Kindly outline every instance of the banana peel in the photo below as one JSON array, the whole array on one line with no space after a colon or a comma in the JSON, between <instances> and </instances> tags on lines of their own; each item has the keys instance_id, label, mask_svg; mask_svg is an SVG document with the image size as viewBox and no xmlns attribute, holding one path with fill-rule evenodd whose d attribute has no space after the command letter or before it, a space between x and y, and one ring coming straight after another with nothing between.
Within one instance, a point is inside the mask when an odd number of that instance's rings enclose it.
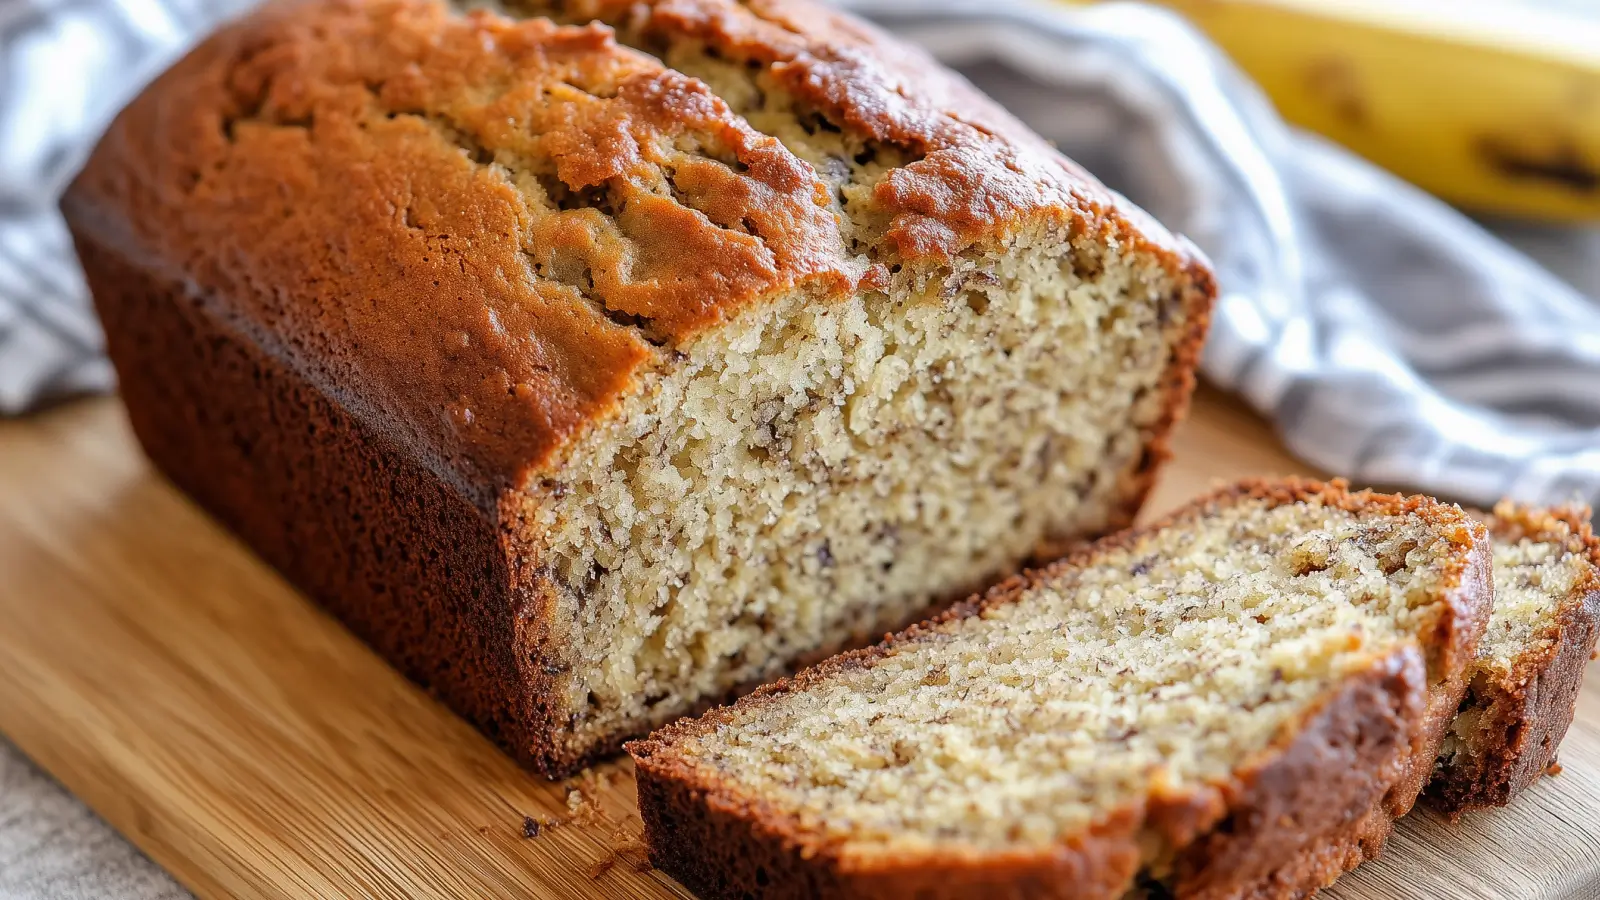
<instances>
[{"instance_id":1,"label":"banana peel","mask_svg":"<svg viewBox=\"0 0 1600 900\"><path fill-rule=\"evenodd\" d=\"M1187 16L1259 83L1288 121L1321 134L1452 203L1478 211L1550 221L1600 221L1600 3L1588 18L1522 2L1385 0L1157 0Z\"/></svg>"}]
</instances>

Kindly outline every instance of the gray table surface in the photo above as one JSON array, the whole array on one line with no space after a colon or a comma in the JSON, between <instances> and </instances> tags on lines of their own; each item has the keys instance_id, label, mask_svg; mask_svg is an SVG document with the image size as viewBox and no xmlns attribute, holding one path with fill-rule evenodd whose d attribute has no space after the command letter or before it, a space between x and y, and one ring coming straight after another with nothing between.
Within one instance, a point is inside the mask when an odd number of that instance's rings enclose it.
<instances>
[{"instance_id":1,"label":"gray table surface","mask_svg":"<svg viewBox=\"0 0 1600 900\"><path fill-rule=\"evenodd\" d=\"M190 896L187 892L0 736L0 900L174 900ZM1600 299L1600 229L1577 230L1494 223L1495 229L1591 296Z\"/></svg>"}]
</instances>

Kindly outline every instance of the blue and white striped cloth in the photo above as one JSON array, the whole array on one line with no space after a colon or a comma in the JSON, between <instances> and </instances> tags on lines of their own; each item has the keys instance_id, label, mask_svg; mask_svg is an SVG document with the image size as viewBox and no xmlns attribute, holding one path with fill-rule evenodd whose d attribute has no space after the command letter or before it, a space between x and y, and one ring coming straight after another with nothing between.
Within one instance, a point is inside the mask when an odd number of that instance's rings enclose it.
<instances>
[{"instance_id":1,"label":"blue and white striped cloth","mask_svg":"<svg viewBox=\"0 0 1600 900\"><path fill-rule=\"evenodd\" d=\"M55 210L55 202L103 128L136 91L198 37L248 4L233 0L0 0L0 415L12 415L74 395L111 390L114 376L102 352L102 340L64 224Z\"/></svg>"},{"instance_id":2,"label":"blue and white striped cloth","mask_svg":"<svg viewBox=\"0 0 1600 900\"><path fill-rule=\"evenodd\" d=\"M1271 417L1294 452L1330 472L1486 504L1505 493L1536 501L1600 500L1600 310L1593 301L1461 215L1334 148L1284 127L1254 89L1177 19L1150 9L1122 5L1080 11L995 0L859 0L854 5L955 65L1103 179L1200 244L1217 264L1223 293L1204 364L1207 376ZM194 40L250 0L0 0L0 415L23 413L63 398L113 387L97 329L54 202L102 126L145 81ZM185 893L0 741L0 898L178 898ZM1563 257L1600 297L1600 233L1562 235L1521 230L1554 258Z\"/></svg>"}]
</instances>

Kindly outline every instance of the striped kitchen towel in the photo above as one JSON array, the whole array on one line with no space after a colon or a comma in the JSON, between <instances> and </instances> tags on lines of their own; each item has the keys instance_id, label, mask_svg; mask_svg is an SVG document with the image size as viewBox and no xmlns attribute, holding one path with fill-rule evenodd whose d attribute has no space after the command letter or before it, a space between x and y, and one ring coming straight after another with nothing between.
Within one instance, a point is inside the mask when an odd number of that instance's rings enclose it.
<instances>
[{"instance_id":1,"label":"striped kitchen towel","mask_svg":"<svg viewBox=\"0 0 1600 900\"><path fill-rule=\"evenodd\" d=\"M0 415L15 414L68 396L111 389L112 372L102 353L102 341L64 223L55 211L55 202L101 130L124 103L190 43L248 4L235 0L0 0Z\"/></svg>"},{"instance_id":2,"label":"striped kitchen towel","mask_svg":"<svg viewBox=\"0 0 1600 900\"><path fill-rule=\"evenodd\" d=\"M1197 242L1216 262L1223 291L1203 366L1207 377L1270 416L1293 451L1326 471L1480 503L1508 494L1531 500L1600 499L1600 390L1600 312L1588 298L1458 213L1335 148L1285 127L1248 82L1181 21L1156 9L1118 4L1083 10L1002 0L858 0L852 5L957 67L1100 177ZM54 200L104 123L140 84L215 22L238 11L244 0L0 0L0 413L17 413L63 396L110 387L110 375Z\"/></svg>"}]
</instances>

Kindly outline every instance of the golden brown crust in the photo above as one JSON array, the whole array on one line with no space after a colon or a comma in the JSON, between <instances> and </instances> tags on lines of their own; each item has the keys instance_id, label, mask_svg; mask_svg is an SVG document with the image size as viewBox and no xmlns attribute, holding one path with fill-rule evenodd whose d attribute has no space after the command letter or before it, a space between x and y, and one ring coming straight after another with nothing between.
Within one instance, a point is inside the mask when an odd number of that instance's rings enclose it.
<instances>
[{"instance_id":1,"label":"golden brown crust","mask_svg":"<svg viewBox=\"0 0 1600 900\"><path fill-rule=\"evenodd\" d=\"M679 345L752 304L801 287L825 299L852 294L866 273L843 244L821 179L772 138L755 131L701 84L617 44L604 26L558 27L543 19L516 21L484 12L463 16L432 0L279 0L210 39L151 86L120 115L62 204L75 227L172 277L257 334L272 351L367 422L427 455L428 465L486 509L497 489L525 484L586 426L610 413L657 357L649 342ZM693 28L777 65L788 82L858 127L927 149L922 161L895 172L879 189L896 219L889 240L913 258L932 260L1042 222L1119 239L1164 260L1178 280L1196 282L1185 305L1194 313L1210 305L1204 266L1189 246L1117 205L1108 193L951 75L908 72L922 57L836 14L783 4L799 31L769 23L735 3L658 3L652 27ZM514 176L534 160L543 186L567 209L531 206ZM973 111L970 126L945 108Z\"/></svg>"},{"instance_id":2,"label":"golden brown crust","mask_svg":"<svg viewBox=\"0 0 1600 900\"><path fill-rule=\"evenodd\" d=\"M1594 651L1600 617L1600 541L1592 531L1588 510L1573 508L1537 509L1502 502L1489 521L1494 540L1557 543L1589 560L1585 575L1561 603L1552 625L1541 631L1516 659L1510 672L1481 671L1472 679L1461 709L1472 709L1481 716L1473 732L1482 739L1467 751L1442 760L1426 790L1429 803L1453 817L1472 809L1504 805L1534 782L1554 763L1558 746L1571 723L1586 667Z\"/></svg>"},{"instance_id":3,"label":"golden brown crust","mask_svg":"<svg viewBox=\"0 0 1600 900\"><path fill-rule=\"evenodd\" d=\"M1142 803L1107 817L1091 834L1046 851L995 854L942 847L930 858L853 858L790 815L674 755L673 743L730 722L729 707L675 723L626 746L634 758L646 835L655 863L709 898L791 896L780 885L826 886L825 896L858 897L898 896L903 878L944 897L1120 897L1140 867L1139 833L1147 829L1179 848L1168 880L1177 897L1221 900L1281 883L1286 891L1259 896L1290 896L1313 878L1332 879L1381 846L1389 822L1413 804L1465 685L1462 675L1489 617L1491 591L1486 530L1456 508L1428 498L1349 491L1344 481L1244 481L1195 501L1154 525L1109 536L1038 572L1019 576L928 621L891 636L873 648L847 653L756 692L735 705L743 711L805 688L842 670L868 666L907 642L917 641L951 623L1014 600L1062 567L1082 566L1099 554L1130 546L1148 532L1202 518L1232 504L1259 499L1273 506L1312 500L1380 515L1417 514L1444 532L1459 549L1446 567L1430 646L1404 649L1339 686L1225 782L1191 792L1157 790Z\"/></svg>"},{"instance_id":4,"label":"golden brown crust","mask_svg":"<svg viewBox=\"0 0 1600 900\"><path fill-rule=\"evenodd\" d=\"M772 73L786 92L836 125L874 142L902 149L914 159L874 188L874 199L891 220L886 239L891 256L900 261L946 258L978 242L993 240L1026 225L1046 219L1074 228L1120 233L1140 248L1168 255L1173 266L1187 269L1199 255L1142 213L1120 201L1080 167L1065 158L989 98L920 50L814 0L546 0L526 4L537 11L547 10L573 22L591 18L612 24L654 51L685 40L710 48L719 58L756 65Z\"/></svg>"}]
</instances>

